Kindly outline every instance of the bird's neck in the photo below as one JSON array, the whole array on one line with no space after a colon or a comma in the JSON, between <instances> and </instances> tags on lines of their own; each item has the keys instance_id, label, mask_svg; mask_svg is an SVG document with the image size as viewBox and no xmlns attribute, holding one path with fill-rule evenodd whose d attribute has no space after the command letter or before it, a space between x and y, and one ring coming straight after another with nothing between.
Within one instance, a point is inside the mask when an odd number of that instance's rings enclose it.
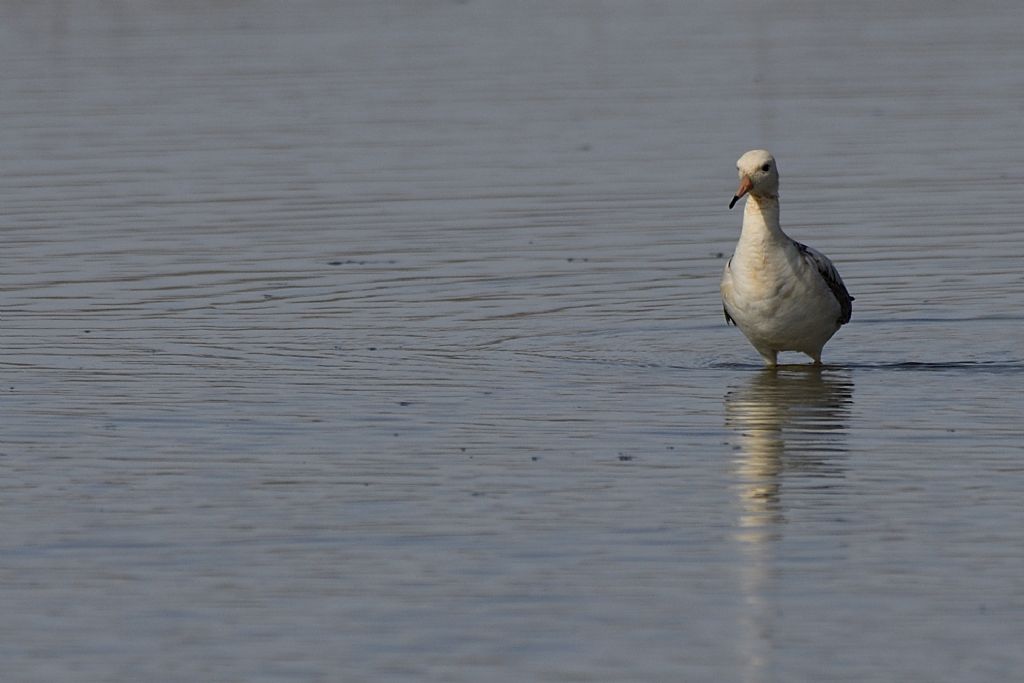
<instances>
[{"instance_id":1,"label":"bird's neck","mask_svg":"<svg viewBox=\"0 0 1024 683\"><path fill-rule=\"evenodd\" d=\"M744 213L741 241L764 242L787 239L779 224L779 201L778 196L759 196L751 194L747 198Z\"/></svg>"}]
</instances>

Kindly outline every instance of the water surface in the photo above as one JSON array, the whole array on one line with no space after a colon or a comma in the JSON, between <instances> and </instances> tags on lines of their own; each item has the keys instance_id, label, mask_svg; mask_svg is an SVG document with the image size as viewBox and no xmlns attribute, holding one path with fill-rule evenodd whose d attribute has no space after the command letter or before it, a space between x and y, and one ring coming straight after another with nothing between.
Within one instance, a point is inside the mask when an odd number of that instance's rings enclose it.
<instances>
[{"instance_id":1,"label":"water surface","mask_svg":"<svg viewBox=\"0 0 1024 683\"><path fill-rule=\"evenodd\" d=\"M1024 12L1014 3L951 6L875 3L840 8L790 1L770 5L570 2L123 3L97 1L6 4L0 12L3 267L0 271L2 345L0 643L5 680L434 681L1007 681L1024 667L1024 480L1021 382L1024 377L1024 236L1019 219ZM825 349L826 367L761 370L756 352L722 318L717 279L738 235L740 212L729 210L736 156L764 145L781 163L784 228L834 258L856 300L852 322Z\"/></svg>"}]
</instances>

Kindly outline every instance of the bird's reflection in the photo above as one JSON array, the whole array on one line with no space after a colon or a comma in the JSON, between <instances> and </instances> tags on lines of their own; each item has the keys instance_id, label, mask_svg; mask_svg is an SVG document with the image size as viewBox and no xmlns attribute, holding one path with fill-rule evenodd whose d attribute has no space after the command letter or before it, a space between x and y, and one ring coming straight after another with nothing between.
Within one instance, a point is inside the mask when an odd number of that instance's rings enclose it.
<instances>
[{"instance_id":1,"label":"bird's reflection","mask_svg":"<svg viewBox=\"0 0 1024 683\"><path fill-rule=\"evenodd\" d=\"M847 422L852 401L853 385L849 372L820 369L813 366L794 366L793 368L765 369L744 386L730 389L725 396L726 425L733 430L732 442L739 450L734 469L739 488L742 509L739 525L741 529L763 529L784 520L784 507L781 497L782 475L806 478L834 478L842 476Z\"/></svg>"},{"instance_id":2,"label":"bird's reflection","mask_svg":"<svg viewBox=\"0 0 1024 683\"><path fill-rule=\"evenodd\" d=\"M781 534L786 517L786 482L805 492L809 481L819 495L843 477L847 427L853 397L853 382L848 371L824 369L811 366L795 366L791 368L764 369L744 386L731 388L724 397L726 424L732 432L731 440L738 450L733 470L738 494L738 515L735 538L739 543L743 563L739 574L745 603L738 635L745 665L743 681L770 680L771 666L773 611L766 599L774 566L772 548ZM801 495L794 489L792 497Z\"/></svg>"}]
</instances>

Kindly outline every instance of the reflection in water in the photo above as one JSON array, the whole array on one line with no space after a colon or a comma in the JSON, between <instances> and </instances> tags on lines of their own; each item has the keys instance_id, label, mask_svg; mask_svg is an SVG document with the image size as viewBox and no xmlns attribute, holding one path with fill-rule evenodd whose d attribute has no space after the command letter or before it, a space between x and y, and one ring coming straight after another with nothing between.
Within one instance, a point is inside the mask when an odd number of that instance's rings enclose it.
<instances>
[{"instance_id":1,"label":"reflection in water","mask_svg":"<svg viewBox=\"0 0 1024 683\"><path fill-rule=\"evenodd\" d=\"M739 653L744 663L744 681L765 681L770 675L768 656L773 639L771 614L765 598L770 577L772 544L780 532L786 509L782 494L783 481L813 477L842 477L841 462L845 446L846 426L852 401L853 383L848 373L823 370L810 365L776 370L765 369L744 387L730 389L725 396L726 425L733 429L739 455L735 467L740 506L736 537L744 560L741 569L741 583L746 604L739 629Z\"/></svg>"},{"instance_id":2,"label":"reflection in water","mask_svg":"<svg viewBox=\"0 0 1024 683\"><path fill-rule=\"evenodd\" d=\"M845 448L846 421L852 401L853 385L848 373L839 374L810 366L796 366L775 371L766 370L758 374L747 386L730 390L725 397L726 424L736 430L734 438L740 452L736 467L741 490L742 508L740 527L747 530L761 529L773 522L781 521L783 508L780 499L781 477L784 473L818 477L837 477L843 474L838 460Z\"/></svg>"}]
</instances>

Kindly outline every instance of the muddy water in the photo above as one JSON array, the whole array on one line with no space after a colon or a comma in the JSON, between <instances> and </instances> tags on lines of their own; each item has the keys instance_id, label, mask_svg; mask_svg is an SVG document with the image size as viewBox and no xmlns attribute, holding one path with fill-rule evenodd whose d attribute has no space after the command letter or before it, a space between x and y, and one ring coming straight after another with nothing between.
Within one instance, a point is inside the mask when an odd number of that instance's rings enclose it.
<instances>
[{"instance_id":1,"label":"muddy water","mask_svg":"<svg viewBox=\"0 0 1024 683\"><path fill-rule=\"evenodd\" d=\"M0 9L2 208L0 486L0 644L5 680L316 681L1012 680L1024 666L1024 481L1021 384L1024 379L1024 236L1019 216L1024 12L1014 3L953 6L873 3L835 10L804 1L760 6L574 2L120 3L88 2L9 3ZM728 212L737 155L759 145L774 150L783 174L783 223L792 235L832 255L856 299L853 320L826 348L826 368L787 367L771 374L721 314L717 278L738 234L739 211Z\"/></svg>"}]
</instances>

